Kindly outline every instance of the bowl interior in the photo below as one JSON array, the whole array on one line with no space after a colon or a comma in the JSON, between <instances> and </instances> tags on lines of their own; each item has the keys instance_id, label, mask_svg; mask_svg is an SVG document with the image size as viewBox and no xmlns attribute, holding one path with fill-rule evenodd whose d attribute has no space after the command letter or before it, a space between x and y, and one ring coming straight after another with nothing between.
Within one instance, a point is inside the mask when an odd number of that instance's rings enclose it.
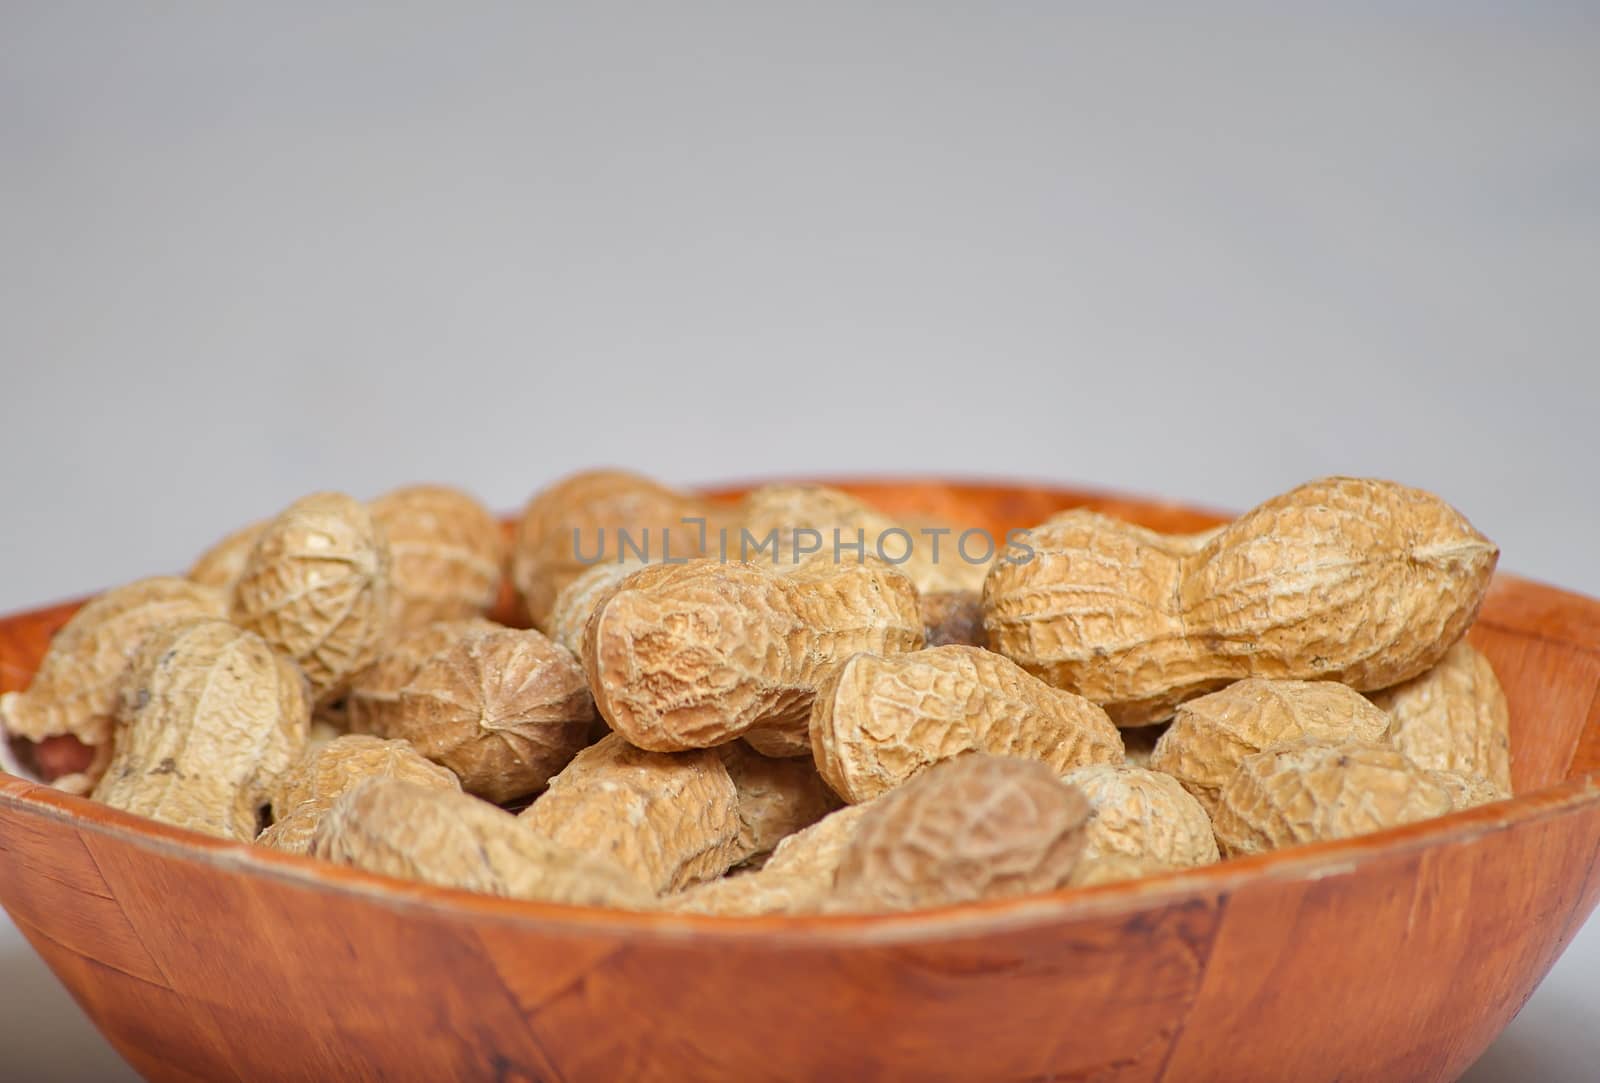
<instances>
[{"instance_id":1,"label":"bowl interior","mask_svg":"<svg viewBox=\"0 0 1600 1083\"><path fill-rule=\"evenodd\" d=\"M1600 687L1600 618L1585 598L1500 573L1468 638L1490 658L1506 692L1511 713L1513 786L1519 794L1600 769L1600 702L1592 691ZM1035 484L920 479L796 478L840 488L896 517L985 530L999 539L1008 531L1033 526L1058 511L1085 506L1165 533L1191 533L1228 521L1229 514L1168 501L1140 499L1088 489L1059 488ZM0 691L26 688L54 633L82 603L82 599L0 619ZM706 486L699 491L717 501L732 501L754 486L755 482ZM507 592L493 616L505 623L522 623L515 599Z\"/></svg>"}]
</instances>

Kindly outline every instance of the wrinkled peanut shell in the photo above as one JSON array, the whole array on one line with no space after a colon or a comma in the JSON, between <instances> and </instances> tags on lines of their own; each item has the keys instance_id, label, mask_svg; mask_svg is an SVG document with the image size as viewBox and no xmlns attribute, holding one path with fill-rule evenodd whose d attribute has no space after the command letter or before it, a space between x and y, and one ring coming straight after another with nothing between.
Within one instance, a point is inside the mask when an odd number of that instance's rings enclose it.
<instances>
[{"instance_id":1,"label":"wrinkled peanut shell","mask_svg":"<svg viewBox=\"0 0 1600 1083\"><path fill-rule=\"evenodd\" d=\"M832 666L857 650L892 652L920 647L922 634L914 587L901 575L881 566L810 562L786 574L753 564L704 560L645 568L625 578L597 607L587 625L583 657L598 709L613 729L640 747L663 751L715 746L746 736L757 749L769 755L799 755L808 751L806 722L817 687Z\"/></svg>"},{"instance_id":2,"label":"wrinkled peanut shell","mask_svg":"<svg viewBox=\"0 0 1600 1083\"><path fill-rule=\"evenodd\" d=\"M836 912L905 910L1046 892L1066 885L1082 853L1090 807L1083 793L1063 782L1041 762L973 754L938 764L879 800L857 827L839 867L826 909Z\"/></svg>"},{"instance_id":3,"label":"wrinkled peanut shell","mask_svg":"<svg viewBox=\"0 0 1600 1083\"><path fill-rule=\"evenodd\" d=\"M395 489L368 505L374 521L387 538L391 559L391 623L396 629L417 627L442 620L457 620L482 615L492 607L498 596L507 545L500 523L480 502L457 488L439 485L414 485Z\"/></svg>"},{"instance_id":4,"label":"wrinkled peanut shell","mask_svg":"<svg viewBox=\"0 0 1600 1083\"><path fill-rule=\"evenodd\" d=\"M1100 764L1072 769L1062 777L1088 797L1094 813L1085 827L1085 860L1115 855L1153 862L1161 866L1187 867L1211 864L1220 859L1209 816L1199 802L1172 777L1155 771L1121 765Z\"/></svg>"},{"instance_id":5,"label":"wrinkled peanut shell","mask_svg":"<svg viewBox=\"0 0 1600 1083\"><path fill-rule=\"evenodd\" d=\"M309 680L318 704L343 696L353 676L377 658L388 632L390 617L389 553L386 540L363 505L342 493L316 493L297 501L265 527L234 588L231 615L236 623L261 635L271 646L299 664Z\"/></svg>"},{"instance_id":6,"label":"wrinkled peanut shell","mask_svg":"<svg viewBox=\"0 0 1600 1083\"><path fill-rule=\"evenodd\" d=\"M655 899L644 886L598 854L566 848L532 830L509 813L468 795L391 778L370 779L341 796L323 818L312 838L311 855L376 873L435 885L507 897L577 905L652 909Z\"/></svg>"},{"instance_id":7,"label":"wrinkled peanut shell","mask_svg":"<svg viewBox=\"0 0 1600 1083\"><path fill-rule=\"evenodd\" d=\"M1427 492L1373 479L1333 477L1307 483L1259 506L1219 531L1188 537L1168 537L1085 510L1068 511L1028 533L1029 561L996 560L983 587L988 644L1045 680L1102 704L1120 725L1164 719L1179 703L1243 677L1338 680L1364 692L1408 680L1432 666L1471 624L1485 595L1499 551L1454 509Z\"/></svg>"},{"instance_id":8,"label":"wrinkled peanut shell","mask_svg":"<svg viewBox=\"0 0 1600 1083\"><path fill-rule=\"evenodd\" d=\"M864 815L876 805L872 802L842 808L779 843L769 860L756 872L739 873L695 886L671 898L671 908L694 913L745 916L780 913L807 913L819 911L832 890L837 868Z\"/></svg>"},{"instance_id":9,"label":"wrinkled peanut shell","mask_svg":"<svg viewBox=\"0 0 1600 1083\"><path fill-rule=\"evenodd\" d=\"M1371 741L1383 739L1390 718L1359 694L1337 682L1247 679L1184 704L1154 747L1149 767L1177 778L1210 814L1215 808L1217 795L1246 756L1301 737Z\"/></svg>"},{"instance_id":10,"label":"wrinkled peanut shell","mask_svg":"<svg viewBox=\"0 0 1600 1083\"><path fill-rule=\"evenodd\" d=\"M73 736L87 746L103 746L110 741L116 723L120 688L143 641L159 629L197 619L224 617L227 600L214 589L172 577L154 577L114 588L87 603L56 633L27 691L0 694L0 717L6 734L38 742L57 736Z\"/></svg>"},{"instance_id":11,"label":"wrinkled peanut shell","mask_svg":"<svg viewBox=\"0 0 1600 1083\"><path fill-rule=\"evenodd\" d=\"M534 625L549 632L551 611L559 592L594 563L614 562L619 555L632 556L635 550L624 545L623 530L634 547L651 546L647 562L701 556L701 533L697 526L683 522L687 518L714 518L714 511L704 502L637 474L616 470L594 470L572 475L534 495L520 519L512 549L512 576ZM669 553L663 551L662 532L667 531Z\"/></svg>"},{"instance_id":12,"label":"wrinkled peanut shell","mask_svg":"<svg viewBox=\"0 0 1600 1083\"><path fill-rule=\"evenodd\" d=\"M316 747L309 745L273 786L269 795L275 822L257 837L256 843L290 852L307 853L316 828L333 804L345 793L371 778L394 778L431 788L459 791L461 786L454 773L423 758L407 742L360 735L343 735Z\"/></svg>"},{"instance_id":13,"label":"wrinkled peanut shell","mask_svg":"<svg viewBox=\"0 0 1600 1083\"><path fill-rule=\"evenodd\" d=\"M1244 856L1309 842L1348 838L1454 812L1455 793L1388 744L1305 738L1245 757L1220 794L1213 822L1218 844L1228 856Z\"/></svg>"},{"instance_id":14,"label":"wrinkled peanut shell","mask_svg":"<svg viewBox=\"0 0 1600 1083\"><path fill-rule=\"evenodd\" d=\"M1435 770L1460 772L1480 776L1491 784L1502 798L1511 795L1511 751L1508 704L1488 659L1464 641L1460 641L1433 668L1404 684L1369 695L1373 703L1390 714L1389 740L1418 765Z\"/></svg>"},{"instance_id":15,"label":"wrinkled peanut shell","mask_svg":"<svg viewBox=\"0 0 1600 1083\"><path fill-rule=\"evenodd\" d=\"M222 620L207 619L169 627L147 639L139 651L122 692L119 734L114 755L92 797L108 805L192 830L240 841L253 841L273 787L306 745L310 714L307 686L299 670L256 635Z\"/></svg>"},{"instance_id":16,"label":"wrinkled peanut shell","mask_svg":"<svg viewBox=\"0 0 1600 1083\"><path fill-rule=\"evenodd\" d=\"M1088 763L1121 763L1124 755L1121 737L1103 710L1082 698L1044 684L1007 659L979 648L953 645L888 656L858 653L836 668L817 695L810 720L811 749L821 775L841 798L853 803L881 795L936 764L971 751L1040 760L1057 773Z\"/></svg>"},{"instance_id":17,"label":"wrinkled peanut shell","mask_svg":"<svg viewBox=\"0 0 1600 1083\"><path fill-rule=\"evenodd\" d=\"M585 746L595 713L582 669L571 655L536 631L496 628L470 631L422 662L399 692L392 710L377 712L376 734L408 740L423 756L454 771L466 791L498 803L536 793Z\"/></svg>"},{"instance_id":18,"label":"wrinkled peanut shell","mask_svg":"<svg viewBox=\"0 0 1600 1083\"><path fill-rule=\"evenodd\" d=\"M669 754L636 749L616 734L581 751L519 818L536 833L570 849L603 856L658 893L672 892L721 875L741 857L738 793L719 755L711 749Z\"/></svg>"}]
</instances>

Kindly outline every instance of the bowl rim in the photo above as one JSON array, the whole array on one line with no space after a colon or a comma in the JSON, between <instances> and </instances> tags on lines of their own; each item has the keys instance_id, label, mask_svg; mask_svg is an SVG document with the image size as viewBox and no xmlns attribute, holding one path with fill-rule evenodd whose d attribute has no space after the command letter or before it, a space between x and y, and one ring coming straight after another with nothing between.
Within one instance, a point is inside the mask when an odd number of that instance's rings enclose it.
<instances>
[{"instance_id":1,"label":"bowl rim","mask_svg":"<svg viewBox=\"0 0 1600 1083\"><path fill-rule=\"evenodd\" d=\"M1227 896L1243 884L1264 880L1307 881L1349 874L1368 866L1440 847L1462 845L1499 832L1556 818L1600 803L1599 766L1549 786L1441 817L1352 838L1315 843L1194 868L1172 870L1137 880L896 913L737 916L654 910L640 911L507 898L398 879L301 855L214 837L133 814L17 776L0 773L0 816L37 816L161 856L240 873L262 875L302 889L357 896L395 911L422 908L462 920L486 919L515 925L653 939L756 939L802 946L862 945L976 937L1077 920L1133 917L1143 912ZM1133 502L1223 518L1229 514L1182 502L1063 483L992 477L779 476L692 486L692 490L713 499L729 498L756 485L784 483L879 487L921 485L1049 491L1078 498ZM1530 591L1587 616L1584 636L1552 635L1543 638L1600 653L1600 599L1507 573L1496 572L1490 592ZM81 604L82 599L0 615L1 624ZM1528 634L1527 630L1480 618L1480 625Z\"/></svg>"}]
</instances>

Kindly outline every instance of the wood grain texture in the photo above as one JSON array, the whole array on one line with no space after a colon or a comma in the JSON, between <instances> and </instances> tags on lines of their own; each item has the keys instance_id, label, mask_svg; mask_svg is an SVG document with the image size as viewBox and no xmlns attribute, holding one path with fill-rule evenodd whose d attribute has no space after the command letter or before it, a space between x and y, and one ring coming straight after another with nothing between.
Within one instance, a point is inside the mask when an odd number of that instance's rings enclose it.
<instances>
[{"instance_id":1,"label":"wood grain texture","mask_svg":"<svg viewBox=\"0 0 1600 1083\"><path fill-rule=\"evenodd\" d=\"M191 834L12 778L0 779L0 902L95 1022L139 1072L154 1080L802 1080L1446 1080L1461 1074L1520 1008L1600 897L1600 601L1501 575L1471 638L1493 661L1512 707L1514 799L1381 834L1082 891L897 916L740 919L614 912L511 901L404 883ZM889 511L1005 531L1083 503L1165 530L1195 530L1225 518L1199 510L1037 486L849 481L841 486ZM72 605L0 620L0 689L22 686Z\"/></svg>"}]
</instances>

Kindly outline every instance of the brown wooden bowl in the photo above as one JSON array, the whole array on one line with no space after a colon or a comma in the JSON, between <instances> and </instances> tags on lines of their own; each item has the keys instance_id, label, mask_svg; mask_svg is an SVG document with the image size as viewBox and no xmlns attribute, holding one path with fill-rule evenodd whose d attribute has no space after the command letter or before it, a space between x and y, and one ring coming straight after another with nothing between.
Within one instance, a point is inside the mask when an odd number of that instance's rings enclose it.
<instances>
[{"instance_id":1,"label":"brown wooden bowl","mask_svg":"<svg viewBox=\"0 0 1600 1083\"><path fill-rule=\"evenodd\" d=\"M1600 888L1600 601L1500 575L1471 637L1498 669L1512 708L1515 799L1402 829L1118 885L899 916L739 919L628 913L512 901L423 886L192 834L11 777L0 780L0 902L91 1018L140 1073L157 1080L495 1079L500 1080L1444 1080L1462 1073L1516 1013L1595 905ZM1005 531L1083 503L1165 530L1199 530L1220 517L1183 507L1035 485L893 481L842 485L885 508ZM0 687L23 686L71 604L0 621Z\"/></svg>"}]
</instances>

